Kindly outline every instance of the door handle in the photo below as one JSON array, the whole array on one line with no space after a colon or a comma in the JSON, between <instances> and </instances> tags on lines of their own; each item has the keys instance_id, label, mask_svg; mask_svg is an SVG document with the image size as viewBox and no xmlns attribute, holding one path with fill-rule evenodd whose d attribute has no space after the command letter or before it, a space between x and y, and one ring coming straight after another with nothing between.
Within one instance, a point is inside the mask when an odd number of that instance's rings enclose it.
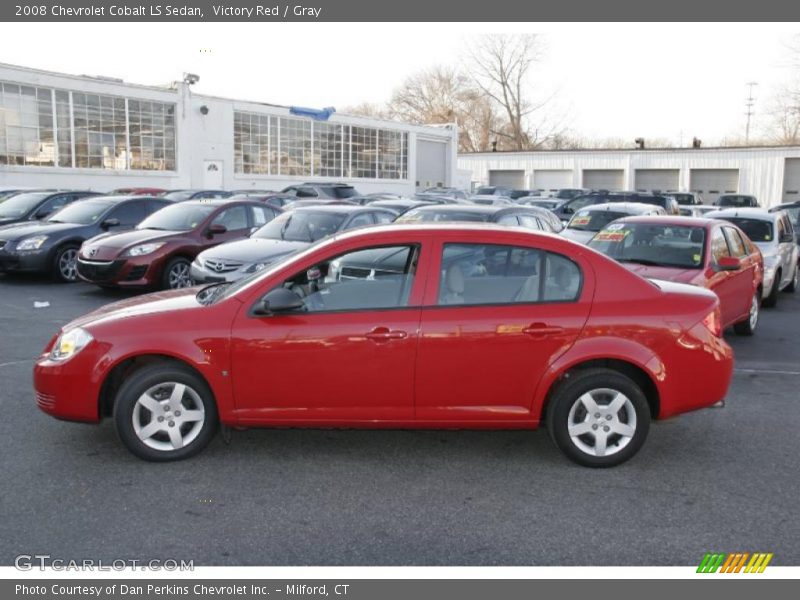
<instances>
[{"instance_id":1,"label":"door handle","mask_svg":"<svg viewBox=\"0 0 800 600\"><path fill-rule=\"evenodd\" d=\"M384 327L378 327L364 335L366 338L376 341L386 341L394 339L405 339L407 335L406 331L394 330L390 330Z\"/></svg>"},{"instance_id":2,"label":"door handle","mask_svg":"<svg viewBox=\"0 0 800 600\"><path fill-rule=\"evenodd\" d=\"M547 335L564 333L564 328L559 326L549 326L544 323L534 323L522 330L523 333L535 337Z\"/></svg>"}]
</instances>

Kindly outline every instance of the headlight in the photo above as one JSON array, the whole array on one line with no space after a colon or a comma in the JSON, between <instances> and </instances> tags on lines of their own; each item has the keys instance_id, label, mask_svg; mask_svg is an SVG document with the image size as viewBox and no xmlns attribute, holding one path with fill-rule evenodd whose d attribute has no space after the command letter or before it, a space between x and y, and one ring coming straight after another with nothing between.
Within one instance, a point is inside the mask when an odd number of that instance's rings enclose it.
<instances>
[{"instance_id":1,"label":"headlight","mask_svg":"<svg viewBox=\"0 0 800 600\"><path fill-rule=\"evenodd\" d=\"M49 237L46 235L39 235L27 238L26 238L17 244L16 249L21 251L34 250L41 248L41 247L47 239Z\"/></svg>"},{"instance_id":2,"label":"headlight","mask_svg":"<svg viewBox=\"0 0 800 600\"><path fill-rule=\"evenodd\" d=\"M50 353L50 359L56 361L64 361L76 354L92 341L93 337L86 331L80 328L75 328L60 335Z\"/></svg>"},{"instance_id":3,"label":"headlight","mask_svg":"<svg viewBox=\"0 0 800 600\"><path fill-rule=\"evenodd\" d=\"M159 243L151 243L138 245L128 249L125 253L126 256L130 256L132 257L145 255L149 254L155 251L164 245L164 241Z\"/></svg>"},{"instance_id":4,"label":"headlight","mask_svg":"<svg viewBox=\"0 0 800 600\"><path fill-rule=\"evenodd\" d=\"M255 263L248 267L244 272L247 273L253 273L258 272L264 269L269 263L265 262L261 262L259 263Z\"/></svg>"}]
</instances>

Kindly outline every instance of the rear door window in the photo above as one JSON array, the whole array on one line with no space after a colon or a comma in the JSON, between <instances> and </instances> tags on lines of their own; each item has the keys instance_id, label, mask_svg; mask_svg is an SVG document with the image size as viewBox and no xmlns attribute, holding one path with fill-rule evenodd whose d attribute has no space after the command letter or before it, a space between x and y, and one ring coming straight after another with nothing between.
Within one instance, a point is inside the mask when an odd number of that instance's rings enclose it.
<instances>
[{"instance_id":1,"label":"rear door window","mask_svg":"<svg viewBox=\"0 0 800 600\"><path fill-rule=\"evenodd\" d=\"M747 255L747 248L738 231L730 227L723 227L724 232L727 239L731 255L735 257L741 258Z\"/></svg>"}]
</instances>

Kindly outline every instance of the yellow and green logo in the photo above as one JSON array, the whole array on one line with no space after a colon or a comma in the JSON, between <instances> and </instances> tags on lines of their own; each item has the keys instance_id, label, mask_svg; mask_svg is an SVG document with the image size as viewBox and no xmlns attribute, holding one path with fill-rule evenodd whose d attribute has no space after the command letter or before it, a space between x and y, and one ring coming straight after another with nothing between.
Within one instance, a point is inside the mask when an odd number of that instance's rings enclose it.
<instances>
[{"instance_id":1,"label":"yellow and green logo","mask_svg":"<svg viewBox=\"0 0 800 600\"><path fill-rule=\"evenodd\" d=\"M739 552L735 553L706 553L697 569L696 573L763 573L773 557L773 553L756 553Z\"/></svg>"}]
</instances>

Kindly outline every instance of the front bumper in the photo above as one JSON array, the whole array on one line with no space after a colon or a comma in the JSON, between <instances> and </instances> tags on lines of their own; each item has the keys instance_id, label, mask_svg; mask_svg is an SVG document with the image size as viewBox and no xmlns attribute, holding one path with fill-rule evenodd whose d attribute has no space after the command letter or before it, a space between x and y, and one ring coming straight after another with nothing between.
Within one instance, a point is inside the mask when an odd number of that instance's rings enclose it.
<instances>
[{"instance_id":1,"label":"front bumper","mask_svg":"<svg viewBox=\"0 0 800 600\"><path fill-rule=\"evenodd\" d=\"M7 272L41 272L48 271L50 267L49 253L48 250L41 249L36 251L14 252L9 252L4 250L0 250L0 273Z\"/></svg>"},{"instance_id":2,"label":"front bumper","mask_svg":"<svg viewBox=\"0 0 800 600\"><path fill-rule=\"evenodd\" d=\"M100 285L127 287L148 287L155 284L150 260L120 259L109 261L93 261L79 256L77 263L78 274L83 280Z\"/></svg>"},{"instance_id":3,"label":"front bumper","mask_svg":"<svg viewBox=\"0 0 800 600\"><path fill-rule=\"evenodd\" d=\"M46 352L37 361L33 370L33 381L36 403L40 410L58 419L94 423L101 421L98 402L101 382L101 375L96 365L98 356L96 349L89 346L73 357L63 362L50 360L49 351L52 341Z\"/></svg>"}]
</instances>

